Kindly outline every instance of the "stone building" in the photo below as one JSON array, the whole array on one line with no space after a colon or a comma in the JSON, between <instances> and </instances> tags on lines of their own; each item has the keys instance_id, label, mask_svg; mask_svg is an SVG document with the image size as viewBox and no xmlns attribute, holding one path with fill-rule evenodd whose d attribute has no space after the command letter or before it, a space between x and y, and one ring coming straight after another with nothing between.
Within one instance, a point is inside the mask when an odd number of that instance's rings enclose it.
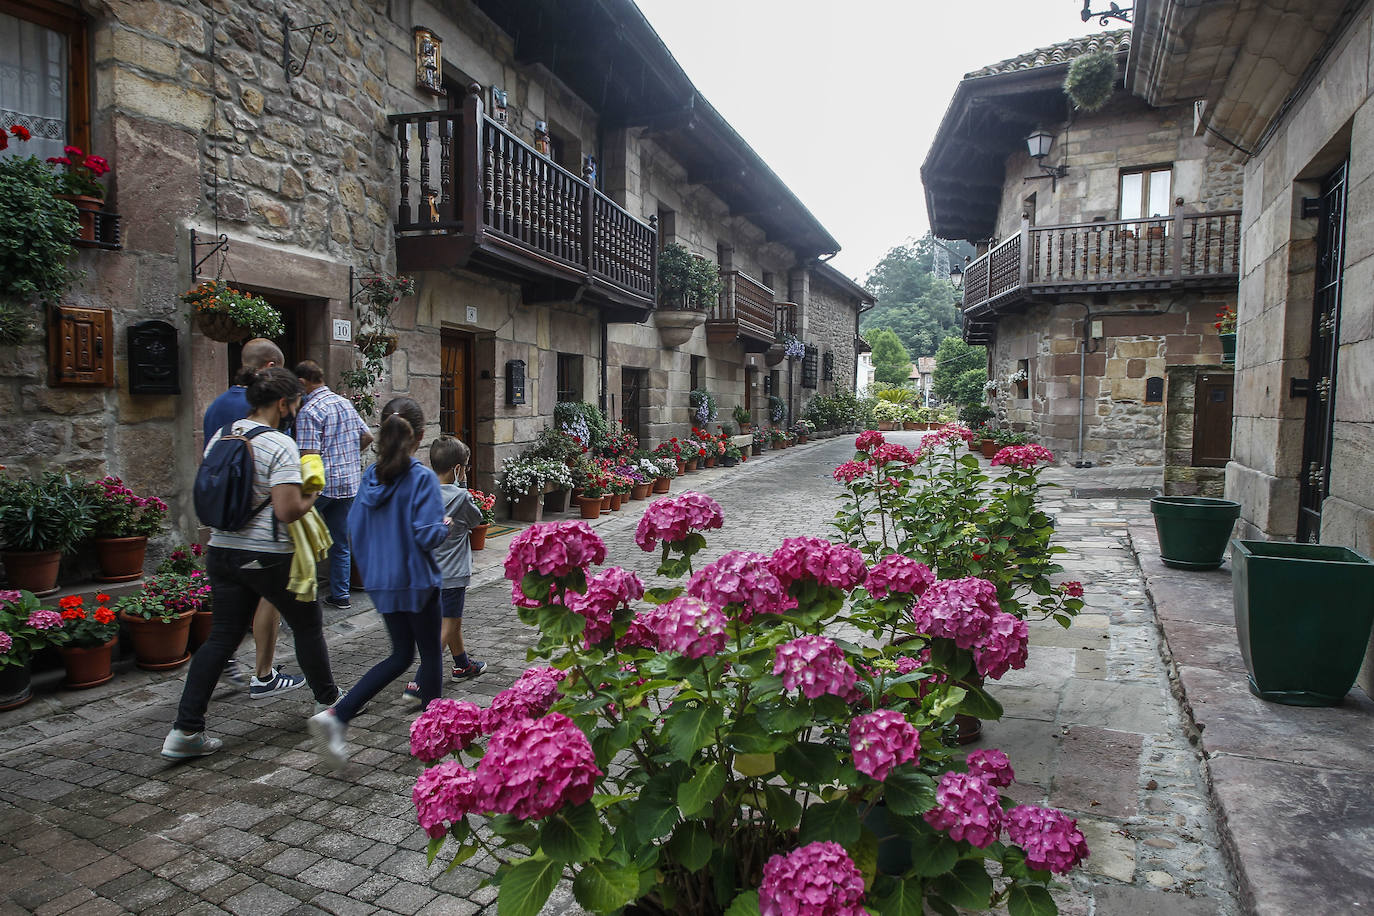
<instances>
[{"instance_id":1,"label":"stone building","mask_svg":"<svg viewBox=\"0 0 1374 916\"><path fill-rule=\"evenodd\" d=\"M975 242L979 256L963 267L963 334L966 342L987 345L991 400L1000 424L1032 434L1065 460L1097 464L1165 465L1166 489L1177 493L1220 492L1229 447L1231 379L1214 325L1217 311L1234 304L1239 261L1241 180L1239 153L1213 148L1192 131L1192 108L1187 102L1148 103L1119 88L1096 114L1077 110L1063 91L1064 77L1073 59L1102 49L1115 55L1119 77L1131 50L1131 33L1121 29L1041 49L968 73L956 89L922 169L931 226L936 236Z\"/></svg>"},{"instance_id":2,"label":"stone building","mask_svg":"<svg viewBox=\"0 0 1374 916\"><path fill-rule=\"evenodd\" d=\"M416 293L399 300L393 320L397 341L378 386L378 402L405 393L423 405L431 429L460 435L474 447L475 485L491 490L503 459L524 447L550 421L557 400L590 400L649 440L688 431L688 390L709 389L727 412L737 402L764 416L765 390L778 392L798 412L813 392L852 385L857 317L867 294L823 262L839 244L695 88L631 0L302 1L285 9L266 0L36 0L0 3L0 26L25 40L0 46L7 83L49 86L42 98L0 89L0 124L28 124L53 150L72 142L112 163L99 237L77 256L86 277L45 321L52 340L92 326L100 344L77 355L97 364L83 386L64 385L45 343L0 349L0 405L13 422L0 462L14 467L58 464L84 474L116 473L137 489L167 497L181 533L195 529L187 491L201 452L200 415L237 366L237 346L205 338L177 295L215 276L266 298L284 314L287 361L316 358L332 387L357 361L360 277L401 272L416 278ZM721 265L721 299L693 310L657 309L657 250L670 242ZM180 364L175 393L134 393L127 333L149 320L163 321ZM783 360L780 341L788 333L812 348L823 379L805 377L806 360ZM2 155L52 152L13 145Z\"/></svg>"},{"instance_id":3,"label":"stone building","mask_svg":"<svg viewBox=\"0 0 1374 916\"><path fill-rule=\"evenodd\" d=\"M1374 88L1370 73L1374 17L1369 2L1217 2L1197 6L1153 0L1137 5L1133 39L1144 51L1127 71L1131 89L1153 104L1196 103L1211 145L1244 148L1243 258L1239 290L1234 445L1226 473L1226 495L1244 506L1239 529L1243 536L1332 543L1374 554L1374 399L1374 306L1365 294L1374 279L1374 231L1367 218L1374 209ZM1374 689L1373 650L1360 680L1366 690Z\"/></svg>"}]
</instances>

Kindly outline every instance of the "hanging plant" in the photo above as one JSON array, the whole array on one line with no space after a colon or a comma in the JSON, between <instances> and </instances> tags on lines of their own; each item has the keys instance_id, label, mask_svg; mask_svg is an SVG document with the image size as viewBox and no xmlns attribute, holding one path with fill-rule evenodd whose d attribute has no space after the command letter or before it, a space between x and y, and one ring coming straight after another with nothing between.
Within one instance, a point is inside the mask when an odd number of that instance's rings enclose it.
<instances>
[{"instance_id":1,"label":"hanging plant","mask_svg":"<svg viewBox=\"0 0 1374 916\"><path fill-rule=\"evenodd\" d=\"M80 231L76 209L70 202L56 198L63 190L59 175L35 157L12 154L0 158L0 299L16 303L55 302L80 275L68 265L74 251L70 240ZM22 125L0 126L0 151L8 146L10 136L18 143L29 141L30 133Z\"/></svg>"},{"instance_id":2,"label":"hanging plant","mask_svg":"<svg viewBox=\"0 0 1374 916\"><path fill-rule=\"evenodd\" d=\"M1094 112L1105 106L1113 94L1116 76L1116 57L1113 51L1103 49L1079 56L1070 65L1064 83L1064 90L1079 111Z\"/></svg>"},{"instance_id":3,"label":"hanging plant","mask_svg":"<svg viewBox=\"0 0 1374 916\"><path fill-rule=\"evenodd\" d=\"M342 387L348 390L356 409L365 417L371 417L376 410L379 384L385 370L384 359L394 353L400 341L392 324L392 310L401 297L415 294L415 279L406 276L377 273L360 279L361 292L354 297L360 308L359 330L355 338L359 356L354 366L340 374Z\"/></svg>"},{"instance_id":4,"label":"hanging plant","mask_svg":"<svg viewBox=\"0 0 1374 916\"><path fill-rule=\"evenodd\" d=\"M284 332L284 324L281 313L264 298L230 287L220 279L205 281L196 287L181 294L180 298L191 306L191 313L202 333L211 339L225 342L246 340L255 337L278 339Z\"/></svg>"}]
</instances>

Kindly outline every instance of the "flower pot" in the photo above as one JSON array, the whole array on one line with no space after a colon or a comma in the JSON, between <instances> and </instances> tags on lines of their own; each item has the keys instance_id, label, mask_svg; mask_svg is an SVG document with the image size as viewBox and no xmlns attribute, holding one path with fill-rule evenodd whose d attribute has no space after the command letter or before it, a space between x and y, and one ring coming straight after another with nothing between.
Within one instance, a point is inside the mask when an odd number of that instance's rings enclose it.
<instances>
[{"instance_id":1,"label":"flower pot","mask_svg":"<svg viewBox=\"0 0 1374 916\"><path fill-rule=\"evenodd\" d=\"M595 519L599 517L601 508L601 497L596 497L578 496L577 500L581 518L584 519Z\"/></svg>"},{"instance_id":2,"label":"flower pot","mask_svg":"<svg viewBox=\"0 0 1374 916\"><path fill-rule=\"evenodd\" d=\"M535 523L541 522L544 502L544 493L536 491L532 491L517 499L509 500L509 509L511 520Z\"/></svg>"},{"instance_id":3,"label":"flower pot","mask_svg":"<svg viewBox=\"0 0 1374 916\"><path fill-rule=\"evenodd\" d=\"M972 439L967 444L967 448L969 452L981 452L981 440L977 439Z\"/></svg>"},{"instance_id":4,"label":"flower pot","mask_svg":"<svg viewBox=\"0 0 1374 916\"><path fill-rule=\"evenodd\" d=\"M904 421L902 425L903 430L908 431L919 431L923 425L913 421Z\"/></svg>"},{"instance_id":5,"label":"flower pot","mask_svg":"<svg viewBox=\"0 0 1374 916\"><path fill-rule=\"evenodd\" d=\"M635 500L643 500L648 498L653 488L653 483L645 483L643 484L636 484L631 491L631 498Z\"/></svg>"},{"instance_id":6,"label":"flower pot","mask_svg":"<svg viewBox=\"0 0 1374 916\"><path fill-rule=\"evenodd\" d=\"M222 312L203 311L194 313L195 324L198 330L207 338L221 342L239 342L247 340L251 336L251 332L237 324L226 314Z\"/></svg>"},{"instance_id":7,"label":"flower pot","mask_svg":"<svg viewBox=\"0 0 1374 916\"><path fill-rule=\"evenodd\" d=\"M705 467L709 469L715 467L717 462L717 458L713 457L709 457L705 459Z\"/></svg>"},{"instance_id":8,"label":"flower pot","mask_svg":"<svg viewBox=\"0 0 1374 916\"><path fill-rule=\"evenodd\" d=\"M878 426L879 431L892 431L894 428L894 423L889 421L879 421Z\"/></svg>"},{"instance_id":9,"label":"flower pot","mask_svg":"<svg viewBox=\"0 0 1374 916\"><path fill-rule=\"evenodd\" d=\"M558 488L544 495L544 511L561 513L569 510L573 491L569 488Z\"/></svg>"},{"instance_id":10,"label":"flower pot","mask_svg":"<svg viewBox=\"0 0 1374 916\"><path fill-rule=\"evenodd\" d=\"M188 647L194 650L207 642L213 626L213 610L202 610L194 613L188 639ZM352 569L356 574L356 566Z\"/></svg>"},{"instance_id":11,"label":"flower pot","mask_svg":"<svg viewBox=\"0 0 1374 916\"><path fill-rule=\"evenodd\" d=\"M989 439L984 439L981 443L981 452L984 458L992 459L1000 449L999 445L995 440Z\"/></svg>"},{"instance_id":12,"label":"flower pot","mask_svg":"<svg viewBox=\"0 0 1374 916\"><path fill-rule=\"evenodd\" d=\"M624 495L619 493L614 493L609 495L610 501L609 507L611 511L619 511L621 508L623 503Z\"/></svg>"},{"instance_id":13,"label":"flower pot","mask_svg":"<svg viewBox=\"0 0 1374 916\"><path fill-rule=\"evenodd\" d=\"M762 453L762 448L761 444L755 443L751 443L751 452L753 456L760 456Z\"/></svg>"},{"instance_id":14,"label":"flower pot","mask_svg":"<svg viewBox=\"0 0 1374 916\"><path fill-rule=\"evenodd\" d=\"M1221 344L1222 354L1222 364L1228 366L1234 366L1235 362L1236 348L1236 332L1220 333L1218 336Z\"/></svg>"},{"instance_id":15,"label":"flower pot","mask_svg":"<svg viewBox=\"0 0 1374 916\"><path fill-rule=\"evenodd\" d=\"M680 476L686 472L686 463L682 460L678 459L677 462L677 468L678 476Z\"/></svg>"},{"instance_id":16,"label":"flower pot","mask_svg":"<svg viewBox=\"0 0 1374 916\"><path fill-rule=\"evenodd\" d=\"M13 589L29 590L39 596L56 591L58 573L61 557L61 550L51 551L3 551L3 559L9 587Z\"/></svg>"},{"instance_id":17,"label":"flower pot","mask_svg":"<svg viewBox=\"0 0 1374 916\"><path fill-rule=\"evenodd\" d=\"M95 231L95 214L102 209L103 203L102 198L89 195L76 195L60 194L53 196L59 199L69 201L77 208L78 220L80 228L76 237L86 241L92 241L96 240Z\"/></svg>"},{"instance_id":18,"label":"flower pot","mask_svg":"<svg viewBox=\"0 0 1374 916\"><path fill-rule=\"evenodd\" d=\"M740 434L749 434L751 430L751 423L739 423L739 430Z\"/></svg>"},{"instance_id":19,"label":"flower pot","mask_svg":"<svg viewBox=\"0 0 1374 916\"><path fill-rule=\"evenodd\" d=\"M1170 568L1193 570L1207 570L1219 568L1235 522L1242 508L1239 503L1221 499L1201 497L1165 496L1151 499L1150 504L1160 544L1161 561Z\"/></svg>"},{"instance_id":20,"label":"flower pot","mask_svg":"<svg viewBox=\"0 0 1374 916\"><path fill-rule=\"evenodd\" d=\"M473 527L469 531L469 538L471 550L476 551L485 549L487 535L490 526L488 522Z\"/></svg>"},{"instance_id":21,"label":"flower pot","mask_svg":"<svg viewBox=\"0 0 1374 916\"><path fill-rule=\"evenodd\" d=\"M665 476L655 478L652 487L652 492L656 494L665 494L670 492L671 484L671 478Z\"/></svg>"},{"instance_id":22,"label":"flower pot","mask_svg":"<svg viewBox=\"0 0 1374 916\"><path fill-rule=\"evenodd\" d=\"M798 440L798 444L804 444L808 442L808 435L799 435Z\"/></svg>"},{"instance_id":23,"label":"flower pot","mask_svg":"<svg viewBox=\"0 0 1374 916\"><path fill-rule=\"evenodd\" d=\"M59 649L66 668L66 686L72 689L83 689L98 686L112 679L112 652L118 638L113 638L102 646L88 647L63 647Z\"/></svg>"},{"instance_id":24,"label":"flower pot","mask_svg":"<svg viewBox=\"0 0 1374 916\"><path fill-rule=\"evenodd\" d=\"M148 670L169 670L180 666L191 658L187 648L191 623L194 612L187 611L165 624L159 617L149 620L120 612L119 619L128 632L132 642L138 667Z\"/></svg>"},{"instance_id":25,"label":"flower pot","mask_svg":"<svg viewBox=\"0 0 1374 916\"><path fill-rule=\"evenodd\" d=\"M1368 598L1374 590L1374 565L1368 557L1342 546L1238 540L1232 541L1232 577L1237 633L1250 691L1263 700L1297 706L1331 706L1340 704L1356 680L1374 624L1374 606Z\"/></svg>"},{"instance_id":26,"label":"flower pot","mask_svg":"<svg viewBox=\"0 0 1374 916\"><path fill-rule=\"evenodd\" d=\"M689 472L695 472L698 468L698 459L692 459L687 461L685 470Z\"/></svg>"},{"instance_id":27,"label":"flower pot","mask_svg":"<svg viewBox=\"0 0 1374 916\"><path fill-rule=\"evenodd\" d=\"M365 352L371 351L375 345L380 345L382 356L391 356L398 347L399 339L397 335L388 333L381 333L363 332L356 335L355 344L358 349Z\"/></svg>"},{"instance_id":28,"label":"flower pot","mask_svg":"<svg viewBox=\"0 0 1374 916\"><path fill-rule=\"evenodd\" d=\"M142 574L148 539L146 535L133 537L103 538L93 538L101 571L95 580L103 582L122 582L140 578Z\"/></svg>"},{"instance_id":29,"label":"flower pot","mask_svg":"<svg viewBox=\"0 0 1374 916\"><path fill-rule=\"evenodd\" d=\"M31 699L31 682L29 661L16 665L10 665L0 668L0 711L12 709L22 705Z\"/></svg>"}]
</instances>

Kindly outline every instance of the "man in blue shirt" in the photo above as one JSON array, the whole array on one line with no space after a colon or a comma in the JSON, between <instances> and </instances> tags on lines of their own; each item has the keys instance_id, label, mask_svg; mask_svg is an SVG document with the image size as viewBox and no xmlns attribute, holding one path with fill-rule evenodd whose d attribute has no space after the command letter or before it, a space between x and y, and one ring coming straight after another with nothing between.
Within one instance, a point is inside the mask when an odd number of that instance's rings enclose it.
<instances>
[{"instance_id":1,"label":"man in blue shirt","mask_svg":"<svg viewBox=\"0 0 1374 916\"><path fill-rule=\"evenodd\" d=\"M264 338L255 338L242 345L241 368L235 378L235 384L215 399L206 411L203 420L204 440L207 444L220 429L247 416L250 411L246 395L247 385L258 370L284 366L284 355L276 343ZM249 684L250 698L265 699L302 685L304 676L287 674L274 668L273 663L279 628L279 618L276 607L262 599L256 609L253 626L253 632L256 649L256 670ZM237 659L231 657L225 669L225 678L241 688L245 680Z\"/></svg>"}]
</instances>

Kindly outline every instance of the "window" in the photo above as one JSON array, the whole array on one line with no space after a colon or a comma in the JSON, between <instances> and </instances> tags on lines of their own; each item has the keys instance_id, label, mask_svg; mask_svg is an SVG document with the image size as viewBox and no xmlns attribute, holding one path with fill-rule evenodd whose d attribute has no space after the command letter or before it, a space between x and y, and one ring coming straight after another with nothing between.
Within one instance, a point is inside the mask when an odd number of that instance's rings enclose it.
<instances>
[{"instance_id":1,"label":"window","mask_svg":"<svg viewBox=\"0 0 1374 916\"><path fill-rule=\"evenodd\" d=\"M676 242L675 211L660 205L657 209L657 228L659 245L660 249Z\"/></svg>"},{"instance_id":2,"label":"window","mask_svg":"<svg viewBox=\"0 0 1374 916\"><path fill-rule=\"evenodd\" d=\"M812 345L806 345L801 367L801 384L804 389L816 389L818 377L818 349Z\"/></svg>"},{"instance_id":3,"label":"window","mask_svg":"<svg viewBox=\"0 0 1374 916\"><path fill-rule=\"evenodd\" d=\"M621 423L625 430L631 432L638 438L643 438L644 399L642 396L648 386L648 370L643 368L621 368Z\"/></svg>"},{"instance_id":4,"label":"window","mask_svg":"<svg viewBox=\"0 0 1374 916\"><path fill-rule=\"evenodd\" d=\"M583 356L576 354L559 353L557 363L557 401L562 402L568 401L575 402L583 401Z\"/></svg>"},{"instance_id":5,"label":"window","mask_svg":"<svg viewBox=\"0 0 1374 916\"><path fill-rule=\"evenodd\" d=\"M694 355L690 357L690 383L689 390L697 390L702 388L702 369L704 361L703 357Z\"/></svg>"},{"instance_id":6,"label":"window","mask_svg":"<svg viewBox=\"0 0 1374 916\"><path fill-rule=\"evenodd\" d=\"M828 350L824 352L822 362L822 381L834 381L834 355L833 351Z\"/></svg>"},{"instance_id":7,"label":"window","mask_svg":"<svg viewBox=\"0 0 1374 916\"><path fill-rule=\"evenodd\" d=\"M1152 167L1146 169L1122 172L1120 178L1120 198L1119 219L1124 220L1170 216L1172 212L1171 179L1171 167Z\"/></svg>"},{"instance_id":8,"label":"window","mask_svg":"<svg viewBox=\"0 0 1374 916\"><path fill-rule=\"evenodd\" d=\"M26 144L11 144L8 153L42 159L63 155L63 146L70 144L89 151L89 104L86 65L87 56L85 20L76 9L45 0L0 0L0 123L21 125L29 129L33 138Z\"/></svg>"},{"instance_id":9,"label":"window","mask_svg":"<svg viewBox=\"0 0 1374 916\"><path fill-rule=\"evenodd\" d=\"M774 289L774 273L769 271L762 271L762 285L773 291Z\"/></svg>"}]
</instances>

